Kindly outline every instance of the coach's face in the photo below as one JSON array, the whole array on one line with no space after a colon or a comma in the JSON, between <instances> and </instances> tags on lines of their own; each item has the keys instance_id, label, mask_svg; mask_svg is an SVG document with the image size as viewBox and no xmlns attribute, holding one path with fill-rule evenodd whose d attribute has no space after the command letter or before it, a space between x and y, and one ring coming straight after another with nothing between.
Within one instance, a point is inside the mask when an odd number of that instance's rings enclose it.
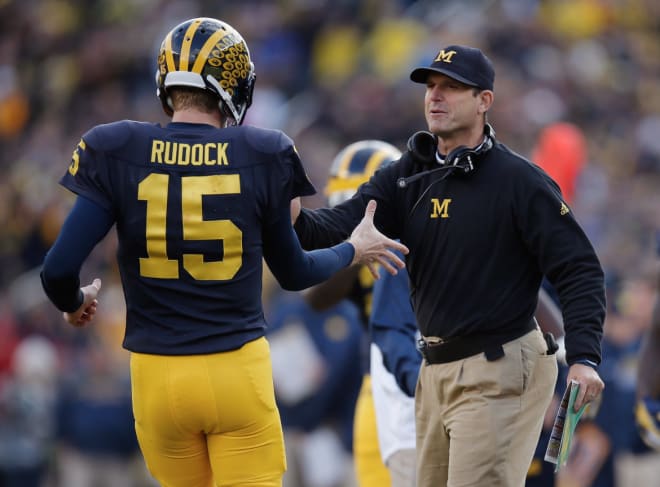
<instances>
[{"instance_id":1,"label":"coach's face","mask_svg":"<svg viewBox=\"0 0 660 487\"><path fill-rule=\"evenodd\" d=\"M441 138L454 138L462 132L469 133L476 126L482 123L483 115L491 105L493 96L492 91L486 90L480 91L470 86L455 80L443 74L433 73L427 77L425 100L425 115L429 130Z\"/></svg>"}]
</instances>

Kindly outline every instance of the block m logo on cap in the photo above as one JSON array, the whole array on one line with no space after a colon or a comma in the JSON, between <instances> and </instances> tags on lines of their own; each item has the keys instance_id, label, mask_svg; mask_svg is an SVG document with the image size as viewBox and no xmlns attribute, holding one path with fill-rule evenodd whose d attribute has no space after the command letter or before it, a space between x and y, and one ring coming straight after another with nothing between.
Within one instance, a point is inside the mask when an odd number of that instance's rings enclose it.
<instances>
[{"instance_id":1,"label":"block m logo on cap","mask_svg":"<svg viewBox=\"0 0 660 487\"><path fill-rule=\"evenodd\" d=\"M446 52L445 50L441 50L436 57L433 62L440 62L451 63L452 61L452 57L456 54L456 50L451 50Z\"/></svg>"}]
</instances>

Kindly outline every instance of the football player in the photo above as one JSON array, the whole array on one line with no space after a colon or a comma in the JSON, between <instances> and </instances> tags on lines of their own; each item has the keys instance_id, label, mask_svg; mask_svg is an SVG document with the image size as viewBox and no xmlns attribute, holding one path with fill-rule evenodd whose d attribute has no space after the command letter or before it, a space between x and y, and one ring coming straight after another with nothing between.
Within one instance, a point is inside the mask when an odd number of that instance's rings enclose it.
<instances>
[{"instance_id":1,"label":"football player","mask_svg":"<svg viewBox=\"0 0 660 487\"><path fill-rule=\"evenodd\" d=\"M354 460L359 487L379 487L391 484L390 475L381 458L379 447L370 371L369 348L370 341L367 331L371 309L374 280L367 266L354 266L339 272L327 281L310 289L305 293L308 303L318 311L326 310L347 298L356 305L359 311L364 332L362 350L361 371L363 378L360 393L355 408L353 443ZM391 144L377 140L363 140L350 144L342 149L334 159L331 165L325 192L329 205L334 206L350 198L361 184L367 181L375 171L401 157L401 152Z\"/></svg>"},{"instance_id":2,"label":"football player","mask_svg":"<svg viewBox=\"0 0 660 487\"><path fill-rule=\"evenodd\" d=\"M194 18L177 25L164 37L157 60L157 94L172 123L164 125L125 120L95 127L83 135L60 183L78 197L43 265L41 276L45 292L72 326L84 326L94 318L101 280L80 288L79 273L83 262L114 224L119 238L117 256L127 307L124 347L131 351L132 398L136 432L148 469L163 487L207 487L212 484L279 486L286 466L280 419L274 398L269 347L264 335L265 321L261 303L262 256L282 287L295 291L317 283L353 263L378 263L393 273L404 264L389 249L408 249L378 233L372 223L375 202L348 242L316 252L303 252L291 226L289 204L293 198L314 193L291 139L281 132L240 125L252 100L255 74L248 47L239 32L225 22L209 18Z\"/></svg>"}]
</instances>

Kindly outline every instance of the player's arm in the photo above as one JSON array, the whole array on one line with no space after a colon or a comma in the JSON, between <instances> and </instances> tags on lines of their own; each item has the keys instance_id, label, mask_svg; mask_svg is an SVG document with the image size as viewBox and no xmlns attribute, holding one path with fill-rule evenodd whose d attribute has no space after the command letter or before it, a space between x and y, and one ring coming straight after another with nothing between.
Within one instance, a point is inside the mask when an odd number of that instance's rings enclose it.
<instances>
[{"instance_id":1,"label":"player's arm","mask_svg":"<svg viewBox=\"0 0 660 487\"><path fill-rule=\"evenodd\" d=\"M378 346L382 353L384 366L394 377L400 389L410 397L414 396L420 366L423 358L416 347L415 335L416 327L413 323L408 322L397 323L395 327L388 326L381 322L374 322L372 326L372 341Z\"/></svg>"},{"instance_id":2,"label":"player's arm","mask_svg":"<svg viewBox=\"0 0 660 487\"><path fill-rule=\"evenodd\" d=\"M114 223L112 215L103 208L89 199L79 196L64 223L57 239L46 255L40 275L43 288L47 296L58 309L66 313L74 313L82 307L88 301L87 305L91 304L89 297L80 287L79 273L83 263L98 242L103 239Z\"/></svg>"},{"instance_id":3,"label":"player's arm","mask_svg":"<svg viewBox=\"0 0 660 487\"><path fill-rule=\"evenodd\" d=\"M394 276L385 273L382 279L375 283L373 296L372 311L369 324L372 342L376 344L381 351L385 368L394 376L399 388L410 397L414 396L418 376L422 358L416 346L417 324L409 296L408 274L402 271Z\"/></svg>"},{"instance_id":4,"label":"player's arm","mask_svg":"<svg viewBox=\"0 0 660 487\"><path fill-rule=\"evenodd\" d=\"M271 271L283 288L289 290L301 290L323 281L339 270L352 264L372 264L377 261L392 273L405 266L404 262L389 249L395 249L406 254L409 250L400 243L386 237L376 230L373 224L373 218L376 207L375 202L368 206L363 219L351 234L349 240L331 247L310 251L303 251L290 222L290 211L288 206L283 206L263 231L264 246L264 257Z\"/></svg>"},{"instance_id":5,"label":"player's arm","mask_svg":"<svg viewBox=\"0 0 660 487\"><path fill-rule=\"evenodd\" d=\"M295 222L294 228L304 249L316 249L333 245L341 242L349 236L364 214L366 203L361 196L357 195L352 198L332 208L322 208L314 210L302 208Z\"/></svg>"}]
</instances>

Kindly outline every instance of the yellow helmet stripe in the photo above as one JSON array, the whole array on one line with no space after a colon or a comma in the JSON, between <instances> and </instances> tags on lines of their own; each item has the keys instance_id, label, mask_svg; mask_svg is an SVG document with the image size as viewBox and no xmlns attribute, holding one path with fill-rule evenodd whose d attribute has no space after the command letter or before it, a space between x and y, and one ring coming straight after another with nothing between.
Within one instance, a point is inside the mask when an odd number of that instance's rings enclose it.
<instances>
[{"instance_id":1,"label":"yellow helmet stripe","mask_svg":"<svg viewBox=\"0 0 660 487\"><path fill-rule=\"evenodd\" d=\"M377 150L370 156L365 165L364 172L365 175L370 176L377 170L382 163L390 154L381 150ZM357 147L355 149L348 151L342 156L337 173L337 177L341 177L348 178L351 172L350 165L356 153L361 148Z\"/></svg>"},{"instance_id":2,"label":"yellow helmet stripe","mask_svg":"<svg viewBox=\"0 0 660 487\"><path fill-rule=\"evenodd\" d=\"M350 150L346 151L341 160L337 172L337 177L344 178L348 177L350 173L349 168L351 162L354 156L357 151L357 148L353 148Z\"/></svg>"},{"instance_id":3,"label":"yellow helmet stripe","mask_svg":"<svg viewBox=\"0 0 660 487\"><path fill-rule=\"evenodd\" d=\"M196 73L201 74L202 70L210 52L220 40L229 34L231 32L224 30L216 30L207 40L197 55L196 60L191 70L191 71Z\"/></svg>"},{"instance_id":4,"label":"yellow helmet stripe","mask_svg":"<svg viewBox=\"0 0 660 487\"><path fill-rule=\"evenodd\" d=\"M365 173L370 176L377 170L384 160L388 155L386 152L379 150L373 153L366 164Z\"/></svg>"},{"instance_id":5,"label":"yellow helmet stripe","mask_svg":"<svg viewBox=\"0 0 660 487\"><path fill-rule=\"evenodd\" d=\"M176 70L172 49L172 32L170 32L165 39L164 43L165 47L165 53L167 68L167 72L171 72Z\"/></svg>"},{"instance_id":6,"label":"yellow helmet stripe","mask_svg":"<svg viewBox=\"0 0 660 487\"><path fill-rule=\"evenodd\" d=\"M188 71L188 63L190 55L190 50L192 42L195 32L199 27L201 23L201 19L197 19L192 22L188 28L185 34L183 39L182 44L180 55L179 68L180 71Z\"/></svg>"},{"instance_id":7,"label":"yellow helmet stripe","mask_svg":"<svg viewBox=\"0 0 660 487\"><path fill-rule=\"evenodd\" d=\"M327 196L335 192L344 191L356 191L359 186L369 180L369 175L358 175L347 178L333 178L329 179L326 187L323 193Z\"/></svg>"}]
</instances>

